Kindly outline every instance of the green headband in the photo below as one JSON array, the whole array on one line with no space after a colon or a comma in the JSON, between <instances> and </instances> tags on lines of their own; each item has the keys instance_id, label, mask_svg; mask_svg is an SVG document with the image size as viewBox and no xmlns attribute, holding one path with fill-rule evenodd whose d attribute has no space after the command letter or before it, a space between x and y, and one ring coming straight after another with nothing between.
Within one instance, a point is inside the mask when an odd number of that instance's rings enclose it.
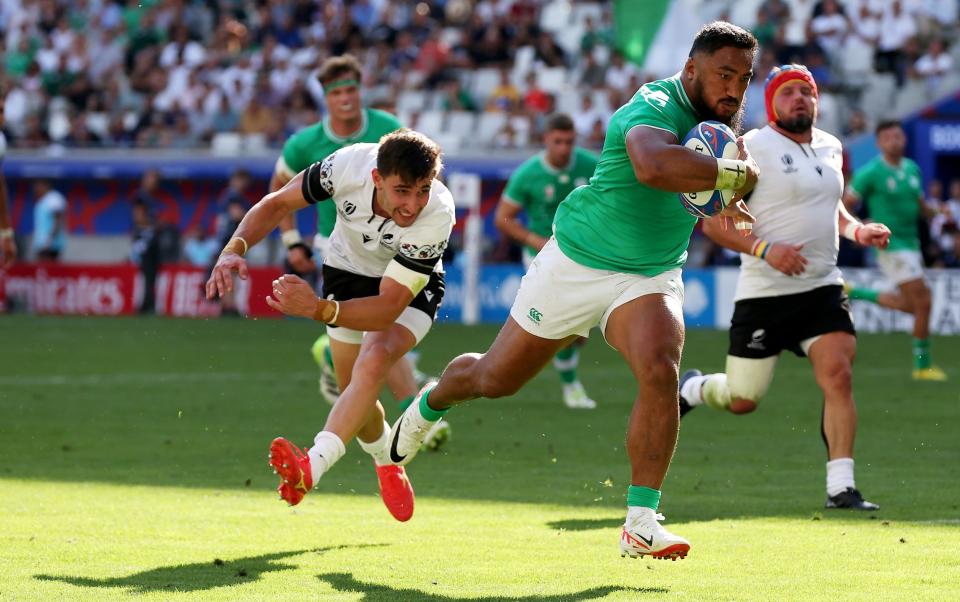
<instances>
[{"instance_id":1,"label":"green headband","mask_svg":"<svg viewBox=\"0 0 960 602\"><path fill-rule=\"evenodd\" d=\"M333 90L341 87L352 86L359 86L359 81L355 79L341 79L330 83L323 86L323 90L325 94Z\"/></svg>"}]
</instances>

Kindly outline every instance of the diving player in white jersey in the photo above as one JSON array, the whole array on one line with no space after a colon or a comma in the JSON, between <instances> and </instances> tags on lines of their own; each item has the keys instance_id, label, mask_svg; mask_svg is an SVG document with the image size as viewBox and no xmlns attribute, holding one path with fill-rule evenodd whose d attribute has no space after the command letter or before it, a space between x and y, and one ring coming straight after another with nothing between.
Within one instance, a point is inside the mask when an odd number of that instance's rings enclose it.
<instances>
[{"instance_id":1,"label":"diving player in white jersey","mask_svg":"<svg viewBox=\"0 0 960 602\"><path fill-rule=\"evenodd\" d=\"M444 185L435 179L441 170L440 147L425 136L407 129L385 135L378 144L357 144L340 149L297 175L278 191L269 194L247 213L220 257L207 284L208 298L232 288L232 273L248 276L243 254L275 228L284 215L318 202L334 202L337 218L323 266L323 298L317 298L308 282L288 274L275 280L268 305L289 315L311 318L326 323L341 393L325 425L306 454L282 437L271 442L270 463L280 476L279 496L295 506L327 470L345 453L345 445L356 435L362 448L374 458L384 503L397 520L407 521L413 514L413 490L402 467L390 463L384 410L377 398L391 368L428 333L444 293L442 256L455 220L453 199Z\"/></svg>"},{"instance_id":2,"label":"diving player in white jersey","mask_svg":"<svg viewBox=\"0 0 960 602\"><path fill-rule=\"evenodd\" d=\"M862 245L884 248L891 233L882 223L860 224L843 206L842 146L837 138L813 126L817 116L818 90L811 73L802 65L786 65L772 70L764 87L768 125L743 136L746 146L764 174L747 200L757 222L749 238L724 230L716 220L705 221L704 232L717 243L741 253L742 265L737 286L725 373L704 375L694 369L681 377L681 416L702 403L737 414L751 413L770 386L779 353L785 349L810 358L816 381L824 395L821 432L827 448L827 508L879 509L878 505L865 501L855 485L853 451L856 428L856 410L852 393L852 365L856 349L855 331L837 260L839 234Z\"/></svg>"}]
</instances>

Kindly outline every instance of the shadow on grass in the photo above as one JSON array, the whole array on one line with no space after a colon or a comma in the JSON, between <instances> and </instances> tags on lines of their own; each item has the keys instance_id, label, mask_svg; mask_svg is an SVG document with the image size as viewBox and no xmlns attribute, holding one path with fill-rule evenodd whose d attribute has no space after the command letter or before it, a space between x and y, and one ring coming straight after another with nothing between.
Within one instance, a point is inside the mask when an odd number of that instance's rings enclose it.
<instances>
[{"instance_id":1,"label":"shadow on grass","mask_svg":"<svg viewBox=\"0 0 960 602\"><path fill-rule=\"evenodd\" d=\"M362 602L396 602L406 600L415 600L419 602L470 602L478 600L512 601L519 602L572 602L600 598L618 591L634 592L638 594L669 594L669 589L660 587L640 588L633 588L621 586L606 586L593 588L577 592L553 595L536 595L516 597L501 596L477 598L469 597L453 597L429 593L413 589L399 589L377 584L358 581L350 573L329 573L318 575L318 579L329 584L334 589L340 592L363 593Z\"/></svg>"},{"instance_id":2,"label":"shadow on grass","mask_svg":"<svg viewBox=\"0 0 960 602\"><path fill-rule=\"evenodd\" d=\"M583 531L603 529L611 529L618 528L623 525L624 519L620 518L611 518L607 519L571 519L554 521L546 523L549 528L554 529L570 531Z\"/></svg>"},{"instance_id":3,"label":"shadow on grass","mask_svg":"<svg viewBox=\"0 0 960 602\"><path fill-rule=\"evenodd\" d=\"M297 566L276 562L283 559L311 552L319 554L335 550L374 547L386 544L362 544L358 545L344 545L266 554L226 561L218 559L209 562L160 567L133 574L125 577L101 578L43 575L34 575L35 579L42 581L57 581L81 587L116 588L130 588L131 592L140 593L175 590L184 592L208 590L220 587L229 587L257 580L266 573L293 569Z\"/></svg>"}]
</instances>

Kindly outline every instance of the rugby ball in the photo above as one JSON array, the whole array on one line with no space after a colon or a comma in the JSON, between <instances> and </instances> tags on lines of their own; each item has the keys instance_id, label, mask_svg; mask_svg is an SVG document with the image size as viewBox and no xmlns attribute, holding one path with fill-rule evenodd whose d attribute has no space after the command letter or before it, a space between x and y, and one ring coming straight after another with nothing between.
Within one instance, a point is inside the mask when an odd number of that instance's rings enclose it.
<instances>
[{"instance_id":1,"label":"rugby ball","mask_svg":"<svg viewBox=\"0 0 960 602\"><path fill-rule=\"evenodd\" d=\"M692 128L682 142L683 146L702 154L717 158L736 159L738 155L737 137L730 127L718 121L704 121ZM734 190L710 190L701 192L679 193L680 199L685 209L691 214L699 218L709 217L718 213L727 205L734 194Z\"/></svg>"}]
</instances>

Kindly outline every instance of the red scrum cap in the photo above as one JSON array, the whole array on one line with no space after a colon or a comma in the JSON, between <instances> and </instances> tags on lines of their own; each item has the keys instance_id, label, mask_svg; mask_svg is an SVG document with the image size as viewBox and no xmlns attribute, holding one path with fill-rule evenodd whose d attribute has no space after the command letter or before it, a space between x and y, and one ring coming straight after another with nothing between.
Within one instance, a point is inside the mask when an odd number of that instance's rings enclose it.
<instances>
[{"instance_id":1,"label":"red scrum cap","mask_svg":"<svg viewBox=\"0 0 960 602\"><path fill-rule=\"evenodd\" d=\"M788 82L797 80L805 82L811 86L814 97L818 97L818 90L817 85L811 73L805 66L797 64L790 64L772 68L766 79L765 86L765 104L768 122L777 122L777 117L774 105L774 99L780 88Z\"/></svg>"}]
</instances>

